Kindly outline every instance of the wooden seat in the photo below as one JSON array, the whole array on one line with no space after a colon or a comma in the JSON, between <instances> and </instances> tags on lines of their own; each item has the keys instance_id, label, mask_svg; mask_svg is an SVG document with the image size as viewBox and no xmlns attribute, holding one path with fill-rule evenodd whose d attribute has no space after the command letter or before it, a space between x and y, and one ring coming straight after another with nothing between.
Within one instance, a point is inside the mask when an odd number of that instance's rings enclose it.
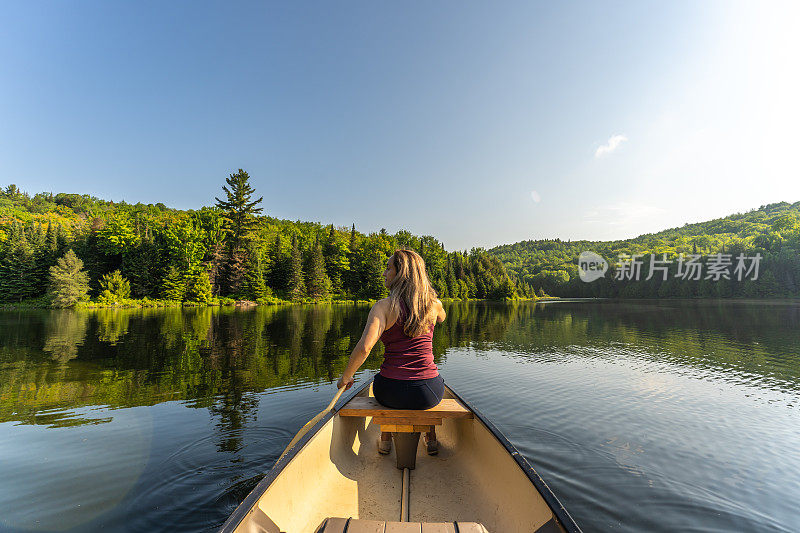
<instances>
[{"instance_id":1,"label":"wooden seat","mask_svg":"<svg viewBox=\"0 0 800 533\"><path fill-rule=\"evenodd\" d=\"M488 533L487 529L481 524L473 522L450 522L434 523L377 521L373 520L336 518L326 518L314 533Z\"/></svg>"},{"instance_id":2,"label":"wooden seat","mask_svg":"<svg viewBox=\"0 0 800 533\"><path fill-rule=\"evenodd\" d=\"M428 409L413 410L405 409L395 409L383 406L373 397L365 396L354 398L339 410L339 415L345 417L373 417L375 423L380 425L382 431L393 432L406 432L429 431L433 425L441 425L444 418L473 418L473 413L454 399L443 399L438 405Z\"/></svg>"}]
</instances>

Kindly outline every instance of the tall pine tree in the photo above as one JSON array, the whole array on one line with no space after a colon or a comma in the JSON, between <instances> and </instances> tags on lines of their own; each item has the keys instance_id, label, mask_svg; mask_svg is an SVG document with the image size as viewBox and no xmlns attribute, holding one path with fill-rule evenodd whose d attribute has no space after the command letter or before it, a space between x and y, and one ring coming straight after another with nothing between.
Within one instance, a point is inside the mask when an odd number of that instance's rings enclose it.
<instances>
[{"instance_id":1,"label":"tall pine tree","mask_svg":"<svg viewBox=\"0 0 800 533\"><path fill-rule=\"evenodd\" d=\"M357 236L354 223L353 223L350 234L348 249L346 253L347 257L348 268L343 275L342 283L344 292L349 295L355 297L358 293L360 289L360 283L358 269L360 259L357 252L358 245Z\"/></svg>"},{"instance_id":2,"label":"tall pine tree","mask_svg":"<svg viewBox=\"0 0 800 533\"><path fill-rule=\"evenodd\" d=\"M162 284L162 296L164 299L178 302L183 302L186 296L187 290L184 278L175 265L171 265L169 268Z\"/></svg>"},{"instance_id":3,"label":"tall pine tree","mask_svg":"<svg viewBox=\"0 0 800 533\"><path fill-rule=\"evenodd\" d=\"M283 245L280 233L276 233L274 241L269 251L270 257L270 268L267 277L267 284L277 291L282 292L286 290L288 282L289 258L287 258L283 251Z\"/></svg>"},{"instance_id":4,"label":"tall pine tree","mask_svg":"<svg viewBox=\"0 0 800 533\"><path fill-rule=\"evenodd\" d=\"M226 195L226 199L215 198L217 207L223 210L224 216L225 241L227 245L227 258L222 282L220 285L222 294L234 294L239 292L243 280L246 256L241 251L244 242L256 223L255 216L264 210L256 205L263 201L263 197L252 200L255 190L249 183L249 174L240 168L236 174L231 174L225 182L229 185L222 187Z\"/></svg>"},{"instance_id":5,"label":"tall pine tree","mask_svg":"<svg viewBox=\"0 0 800 533\"><path fill-rule=\"evenodd\" d=\"M260 298L264 298L267 294L266 286L263 275L262 263L260 257L260 253L255 247L251 246L248 251L245 266L245 272L241 292L242 296L251 300L257 300Z\"/></svg>"},{"instance_id":6,"label":"tall pine tree","mask_svg":"<svg viewBox=\"0 0 800 533\"><path fill-rule=\"evenodd\" d=\"M207 270L203 269L192 280L187 293L188 299L196 302L208 304L211 300L213 296L212 292L212 288L208 272Z\"/></svg>"},{"instance_id":7,"label":"tall pine tree","mask_svg":"<svg viewBox=\"0 0 800 533\"><path fill-rule=\"evenodd\" d=\"M297 236L293 234L292 239L292 249L288 285L287 289L291 300L296 300L305 296L306 292L302 267L302 258L298 243Z\"/></svg>"},{"instance_id":8,"label":"tall pine tree","mask_svg":"<svg viewBox=\"0 0 800 533\"><path fill-rule=\"evenodd\" d=\"M325 270L325 260L319 239L317 239L309 257L308 266L306 270L306 287L308 296L317 299L323 299L329 296L331 288L331 281Z\"/></svg>"},{"instance_id":9,"label":"tall pine tree","mask_svg":"<svg viewBox=\"0 0 800 533\"><path fill-rule=\"evenodd\" d=\"M15 224L10 236L9 242L0 261L0 299L7 301L19 301L39 295L39 288L40 274L36 266L33 248L26 237L24 230L19 224Z\"/></svg>"},{"instance_id":10,"label":"tall pine tree","mask_svg":"<svg viewBox=\"0 0 800 533\"><path fill-rule=\"evenodd\" d=\"M256 190L249 184L249 174L240 168L236 174L231 174L225 182L229 185L221 187L226 194L226 200L215 197L217 207L223 210L226 226L227 241L231 250L237 250L246 236L255 224L254 215L261 213L264 208L254 207L262 201L263 197L251 201L251 199Z\"/></svg>"},{"instance_id":11,"label":"tall pine tree","mask_svg":"<svg viewBox=\"0 0 800 533\"><path fill-rule=\"evenodd\" d=\"M323 252L325 259L325 266L327 274L331 281L331 291L335 294L339 294L343 291L344 279L348 269L347 248L338 236L332 223L323 248Z\"/></svg>"}]
</instances>

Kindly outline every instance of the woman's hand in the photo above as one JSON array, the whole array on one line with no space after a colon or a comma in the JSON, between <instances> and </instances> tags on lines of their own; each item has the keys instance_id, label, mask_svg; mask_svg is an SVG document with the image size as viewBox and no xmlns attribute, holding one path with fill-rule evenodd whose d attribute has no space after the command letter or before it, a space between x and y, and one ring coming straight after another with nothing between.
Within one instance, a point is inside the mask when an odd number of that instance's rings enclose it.
<instances>
[{"instance_id":1,"label":"woman's hand","mask_svg":"<svg viewBox=\"0 0 800 533\"><path fill-rule=\"evenodd\" d=\"M345 390L347 390L353 386L354 382L354 378L350 378L346 379L343 375L339 380L337 384L337 389L342 389L340 388L345 387Z\"/></svg>"}]
</instances>

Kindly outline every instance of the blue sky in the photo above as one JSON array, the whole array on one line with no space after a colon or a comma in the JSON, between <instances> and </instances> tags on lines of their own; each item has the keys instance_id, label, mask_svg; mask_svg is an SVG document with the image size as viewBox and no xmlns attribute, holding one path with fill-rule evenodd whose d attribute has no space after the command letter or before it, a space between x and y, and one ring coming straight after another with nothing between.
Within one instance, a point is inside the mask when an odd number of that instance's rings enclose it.
<instances>
[{"instance_id":1,"label":"blue sky","mask_svg":"<svg viewBox=\"0 0 800 533\"><path fill-rule=\"evenodd\" d=\"M245 168L271 216L355 226L363 232L405 229L438 237L449 251L537 238L588 239L624 238L747 210L769 202L800 200L800 165L794 155L800 142L800 63L796 59L800 10L794 3L678 2L394 2L24 2L0 4L4 30L0 35L0 184L17 183L23 190L88 193L104 198L191 208L212 204L228 174Z\"/></svg>"}]
</instances>

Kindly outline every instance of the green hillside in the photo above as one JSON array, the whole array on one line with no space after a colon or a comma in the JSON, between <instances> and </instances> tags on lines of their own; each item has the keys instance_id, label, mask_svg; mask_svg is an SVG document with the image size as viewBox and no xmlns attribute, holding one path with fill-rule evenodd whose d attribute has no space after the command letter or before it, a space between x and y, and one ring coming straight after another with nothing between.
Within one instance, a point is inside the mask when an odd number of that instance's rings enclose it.
<instances>
[{"instance_id":1,"label":"green hillside","mask_svg":"<svg viewBox=\"0 0 800 533\"><path fill-rule=\"evenodd\" d=\"M69 297L55 299L53 287L59 287L50 269L70 250L75 251L62 271L62 291L74 291L71 271L79 266L88 281L88 297L101 304L115 305L132 299L158 302L216 304L238 298L265 302L373 299L385 296L382 275L386 259L397 246L416 249L425 259L431 281L441 297L497 299L534 296L654 298L663 297L800 297L800 203L777 203L722 218L619 241L589 241L533 240L491 248L448 252L434 236L416 236L406 231L361 233L355 229L312 222L282 220L260 213L259 201L247 183L248 173L241 171L228 179L229 185L239 179L241 198L218 199L216 205L195 210L176 210L161 204L116 203L88 195L39 193L32 196L11 185L0 190L0 302L32 302L37 305L69 305ZM597 252L611 265L604 277L588 284L579 278L578 257L584 251ZM621 255L641 254L640 279L616 279ZM686 258L697 256L703 276L690 280L678 270L681 253ZM758 276L735 271L738 256L750 266L758 253ZM730 261L726 276L711 276L712 262ZM651 254L669 266L666 273L656 270L650 280Z\"/></svg>"},{"instance_id":2,"label":"green hillside","mask_svg":"<svg viewBox=\"0 0 800 533\"><path fill-rule=\"evenodd\" d=\"M793 204L781 202L725 217L619 241L588 241L532 240L491 248L489 253L500 259L513 276L549 294L565 297L800 297L800 201ZM579 279L578 256L582 251L593 251L605 258L611 266L603 278L587 283ZM614 263L619 263L620 254L643 254L642 276L638 282L632 279L615 280ZM701 280L688 280L678 276L678 254L697 254L704 267ZM738 254L750 257L761 254L758 279L752 280L753 274L739 281L733 274ZM729 279L706 279L709 263L714 254L730 254L731 266ZM644 279L649 273L651 262L650 254L655 254L657 259L671 261L666 282L660 270L649 280Z\"/></svg>"},{"instance_id":3,"label":"green hillside","mask_svg":"<svg viewBox=\"0 0 800 533\"><path fill-rule=\"evenodd\" d=\"M351 227L336 227L315 222L290 221L259 214L261 203L248 183L246 171L229 176L227 191L209 191L209 198L220 195L216 205L195 210L176 210L161 204L132 204L103 200L89 195L41 193L32 196L11 185L0 190L0 302L27 302L37 305L67 306L86 299L88 280L88 296L101 305L128 305L135 299L148 305L172 305L190 302L214 305L242 298L261 302L375 299L387 295L382 280L387 258L400 246L414 248L425 259L431 281L442 298L504 299L532 294L531 287L514 283L498 259L482 249L448 252L432 235L416 236L403 230L392 235L383 230L366 235Z\"/></svg>"}]
</instances>

